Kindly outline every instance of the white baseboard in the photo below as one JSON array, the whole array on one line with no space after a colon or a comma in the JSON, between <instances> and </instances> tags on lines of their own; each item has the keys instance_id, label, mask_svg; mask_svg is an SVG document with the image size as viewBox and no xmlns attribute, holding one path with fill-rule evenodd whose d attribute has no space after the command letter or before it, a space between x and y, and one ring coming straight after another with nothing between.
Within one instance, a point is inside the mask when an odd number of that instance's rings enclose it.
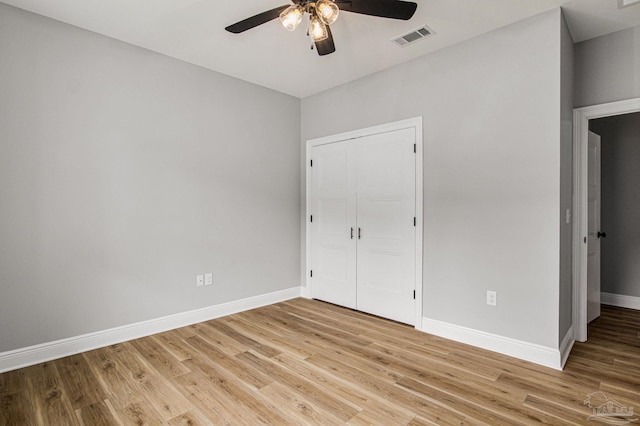
<instances>
[{"instance_id":1,"label":"white baseboard","mask_svg":"<svg viewBox=\"0 0 640 426\"><path fill-rule=\"evenodd\" d=\"M560 359L561 365L561 369L563 369L570 354L572 348L575 342L574 333L574 329L571 325L569 329L563 339L560 345L560 350L559 348L561 358Z\"/></svg>"},{"instance_id":2,"label":"white baseboard","mask_svg":"<svg viewBox=\"0 0 640 426\"><path fill-rule=\"evenodd\" d=\"M640 297L630 296L601 292L601 303L607 305L637 310L640 310Z\"/></svg>"},{"instance_id":3,"label":"white baseboard","mask_svg":"<svg viewBox=\"0 0 640 426\"><path fill-rule=\"evenodd\" d=\"M308 299L311 299L311 293L309 287L301 287L301 297Z\"/></svg>"},{"instance_id":4,"label":"white baseboard","mask_svg":"<svg viewBox=\"0 0 640 426\"><path fill-rule=\"evenodd\" d=\"M441 337L478 347L538 364L558 370L562 370L561 354L560 350L493 334L428 318L423 318L421 331Z\"/></svg>"},{"instance_id":5,"label":"white baseboard","mask_svg":"<svg viewBox=\"0 0 640 426\"><path fill-rule=\"evenodd\" d=\"M287 289L212 306L132 324L91 333L0 353L0 373L106 346L174 329L236 313L300 297L301 293L301 286Z\"/></svg>"}]
</instances>

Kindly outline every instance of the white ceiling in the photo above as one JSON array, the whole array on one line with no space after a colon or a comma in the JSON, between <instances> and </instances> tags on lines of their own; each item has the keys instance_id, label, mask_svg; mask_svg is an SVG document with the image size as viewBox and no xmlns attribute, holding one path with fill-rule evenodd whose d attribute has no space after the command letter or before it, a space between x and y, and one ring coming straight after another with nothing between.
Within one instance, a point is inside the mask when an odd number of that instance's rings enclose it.
<instances>
[{"instance_id":1,"label":"white ceiling","mask_svg":"<svg viewBox=\"0 0 640 426\"><path fill-rule=\"evenodd\" d=\"M331 27L336 45L336 53L321 57L312 50L303 24L291 34L275 20L238 35L225 32L225 27L244 18L287 3L285 0L1 0L8 4L170 56L301 98L342 84L556 7L563 6L572 35L577 42L640 24L640 3L618 10L618 0L418 0L418 10L410 21L391 20L344 12ZM402 49L389 40L426 24L437 34Z\"/></svg>"}]
</instances>

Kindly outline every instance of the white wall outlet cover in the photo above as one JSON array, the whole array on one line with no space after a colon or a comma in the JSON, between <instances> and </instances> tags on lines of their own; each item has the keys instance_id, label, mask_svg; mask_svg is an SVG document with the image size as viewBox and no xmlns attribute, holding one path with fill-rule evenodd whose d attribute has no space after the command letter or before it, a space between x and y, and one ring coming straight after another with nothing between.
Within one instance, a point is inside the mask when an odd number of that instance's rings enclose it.
<instances>
[{"instance_id":1,"label":"white wall outlet cover","mask_svg":"<svg viewBox=\"0 0 640 426\"><path fill-rule=\"evenodd\" d=\"M488 305L495 306L497 305L497 293L494 291L487 291L487 302L486 302Z\"/></svg>"},{"instance_id":2,"label":"white wall outlet cover","mask_svg":"<svg viewBox=\"0 0 640 426\"><path fill-rule=\"evenodd\" d=\"M205 285L208 286L212 285L213 283L213 278L212 273L209 273L205 275Z\"/></svg>"},{"instance_id":3,"label":"white wall outlet cover","mask_svg":"<svg viewBox=\"0 0 640 426\"><path fill-rule=\"evenodd\" d=\"M199 287L204 285L204 275L197 275L197 280L196 285Z\"/></svg>"}]
</instances>

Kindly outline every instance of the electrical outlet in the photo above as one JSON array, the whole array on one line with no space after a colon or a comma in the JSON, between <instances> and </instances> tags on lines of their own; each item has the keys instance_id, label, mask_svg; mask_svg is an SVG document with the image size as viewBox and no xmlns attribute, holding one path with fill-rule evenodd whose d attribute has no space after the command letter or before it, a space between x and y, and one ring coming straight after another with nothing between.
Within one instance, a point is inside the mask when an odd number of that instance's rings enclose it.
<instances>
[{"instance_id":1,"label":"electrical outlet","mask_svg":"<svg viewBox=\"0 0 640 426\"><path fill-rule=\"evenodd\" d=\"M210 286L213 285L213 278L212 273L207 273L205 276L205 284L206 286Z\"/></svg>"},{"instance_id":2,"label":"electrical outlet","mask_svg":"<svg viewBox=\"0 0 640 426\"><path fill-rule=\"evenodd\" d=\"M497 293L494 291L487 291L487 298L486 303L491 306L497 306Z\"/></svg>"},{"instance_id":3,"label":"electrical outlet","mask_svg":"<svg viewBox=\"0 0 640 426\"><path fill-rule=\"evenodd\" d=\"M197 275L197 281L196 283L197 287L203 286L204 284L204 275Z\"/></svg>"}]
</instances>

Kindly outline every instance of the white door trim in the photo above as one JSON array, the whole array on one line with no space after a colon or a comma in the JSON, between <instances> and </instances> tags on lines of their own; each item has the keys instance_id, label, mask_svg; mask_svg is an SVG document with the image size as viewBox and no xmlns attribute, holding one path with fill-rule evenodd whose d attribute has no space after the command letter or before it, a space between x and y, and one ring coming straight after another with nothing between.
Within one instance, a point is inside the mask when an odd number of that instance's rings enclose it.
<instances>
[{"instance_id":1,"label":"white door trim","mask_svg":"<svg viewBox=\"0 0 640 426\"><path fill-rule=\"evenodd\" d=\"M605 117L637 112L640 112L640 98L626 100L574 109L573 156L573 209L574 213L573 232L573 257L572 261L573 273L573 303L572 307L573 325L575 333L575 340L583 342L587 340L587 246L584 241L587 234L587 216L588 210L587 205L588 199L587 195L588 169L587 155L588 151L588 142L589 120Z\"/></svg>"},{"instance_id":2,"label":"white door trim","mask_svg":"<svg viewBox=\"0 0 640 426\"><path fill-rule=\"evenodd\" d=\"M422 269L423 259L423 141L422 116L404 120L319 138L306 141L306 207L305 211L306 233L306 289L303 293L310 298L312 282L310 275L311 265L311 243L310 239L311 233L309 217L311 216L309 195L311 190L311 171L310 164L312 147L320 145L404 129L411 128L415 129L416 153L416 174L415 178L416 198L416 244L415 251L416 259L415 281L416 297L415 328L422 329L422 315L423 273Z\"/></svg>"}]
</instances>

